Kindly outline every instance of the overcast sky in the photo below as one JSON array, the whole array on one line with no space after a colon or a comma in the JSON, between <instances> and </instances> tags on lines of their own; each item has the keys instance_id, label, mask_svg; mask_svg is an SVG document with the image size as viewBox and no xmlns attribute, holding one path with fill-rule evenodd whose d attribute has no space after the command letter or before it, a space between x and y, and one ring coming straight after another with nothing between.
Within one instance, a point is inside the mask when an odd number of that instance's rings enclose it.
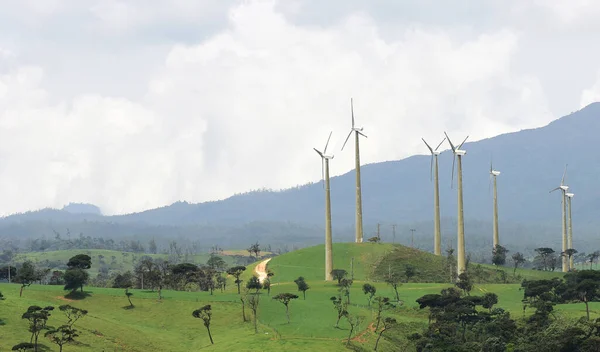
<instances>
[{"instance_id":1,"label":"overcast sky","mask_svg":"<svg viewBox=\"0 0 600 352\"><path fill-rule=\"evenodd\" d=\"M320 160L313 147L323 148L329 131L333 129L331 173L336 176L353 169L353 147L339 151L350 127L350 97L354 98L355 116L368 138L361 141L362 163L399 159L427 151L419 137L439 143L445 130L458 141L468 134L475 140L525 128L538 127L600 99L599 1L592 0L413 0L288 0L282 1L185 0L0 0L0 215L48 207L61 207L70 202L87 202L99 205L105 214L127 213L170 204L178 200L198 202L225 198L233 194L263 187L278 189L320 180Z\"/></svg>"}]
</instances>

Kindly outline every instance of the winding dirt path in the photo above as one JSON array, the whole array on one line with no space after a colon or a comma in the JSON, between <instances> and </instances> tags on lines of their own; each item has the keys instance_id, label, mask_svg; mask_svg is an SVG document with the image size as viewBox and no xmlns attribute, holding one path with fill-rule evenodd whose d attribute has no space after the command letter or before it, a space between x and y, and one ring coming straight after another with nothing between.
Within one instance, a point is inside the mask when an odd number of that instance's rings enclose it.
<instances>
[{"instance_id":1,"label":"winding dirt path","mask_svg":"<svg viewBox=\"0 0 600 352\"><path fill-rule=\"evenodd\" d=\"M267 273L266 269L267 263L273 258L269 258L261 262L256 266L254 270L258 277L260 282L262 283L267 277Z\"/></svg>"}]
</instances>

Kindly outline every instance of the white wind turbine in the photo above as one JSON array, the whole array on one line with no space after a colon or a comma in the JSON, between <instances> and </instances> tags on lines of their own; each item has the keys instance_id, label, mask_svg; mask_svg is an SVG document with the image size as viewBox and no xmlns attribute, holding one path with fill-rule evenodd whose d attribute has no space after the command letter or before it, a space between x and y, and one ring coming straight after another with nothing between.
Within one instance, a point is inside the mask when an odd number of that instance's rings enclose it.
<instances>
[{"instance_id":1,"label":"white wind turbine","mask_svg":"<svg viewBox=\"0 0 600 352\"><path fill-rule=\"evenodd\" d=\"M352 133L355 132L355 158L356 180L356 221L355 232L356 230L355 239L356 243L363 243L363 233L362 210L361 185L360 168L359 135L366 137L366 135L362 133L364 127L355 127L355 122L353 110L353 100L351 97L351 109L352 125L351 130L348 135L343 145L341 150L343 150Z\"/></svg>"},{"instance_id":2,"label":"white wind turbine","mask_svg":"<svg viewBox=\"0 0 600 352\"><path fill-rule=\"evenodd\" d=\"M453 182L454 170L454 163L457 159L457 177L458 199L457 206L458 204L457 229L457 271L459 275L466 271L465 243L464 232L463 200L462 164L462 158L466 153L466 151L460 149L467 139L468 135L459 146L455 147L446 133L444 132L454 154L453 161L451 186Z\"/></svg>"},{"instance_id":3,"label":"white wind turbine","mask_svg":"<svg viewBox=\"0 0 600 352\"><path fill-rule=\"evenodd\" d=\"M330 188L329 165L329 160L334 158L334 155L328 156L326 152L332 133L331 131L323 151L323 152L313 148L320 156L322 160L322 179L324 183L325 193L325 221L326 219L325 228L325 281L332 281L333 279L331 272L333 270L332 247L332 236L331 213Z\"/></svg>"},{"instance_id":4,"label":"white wind turbine","mask_svg":"<svg viewBox=\"0 0 600 352\"><path fill-rule=\"evenodd\" d=\"M568 247L569 249L573 249L573 242L572 221L572 198L574 197L574 193L567 193L564 195L566 195L568 202ZM569 264L569 268L572 270L574 267L574 260L573 256L570 256Z\"/></svg>"},{"instance_id":5,"label":"white wind turbine","mask_svg":"<svg viewBox=\"0 0 600 352\"><path fill-rule=\"evenodd\" d=\"M493 178L493 248L500 244L499 240L498 221L498 214L497 191L497 176L500 175L500 171L494 170L491 161L490 166L490 178Z\"/></svg>"},{"instance_id":6,"label":"white wind turbine","mask_svg":"<svg viewBox=\"0 0 600 352\"><path fill-rule=\"evenodd\" d=\"M565 170L562 177L560 186L550 191L551 193L557 190L561 190L562 196L562 203L561 201L562 207L562 254L563 252L562 261L562 272L569 272L569 264L565 255L564 254L567 249L567 241L566 218L566 193L569 187L564 184L566 174L568 165L565 165Z\"/></svg>"},{"instance_id":7,"label":"white wind turbine","mask_svg":"<svg viewBox=\"0 0 600 352\"><path fill-rule=\"evenodd\" d=\"M445 137L435 149L431 148L427 142L422 138L423 141L431 152L430 173L430 180L434 174L434 255L441 255L441 240L440 217L439 194L438 162L438 157L440 153L438 150L439 148L446 139Z\"/></svg>"}]
</instances>

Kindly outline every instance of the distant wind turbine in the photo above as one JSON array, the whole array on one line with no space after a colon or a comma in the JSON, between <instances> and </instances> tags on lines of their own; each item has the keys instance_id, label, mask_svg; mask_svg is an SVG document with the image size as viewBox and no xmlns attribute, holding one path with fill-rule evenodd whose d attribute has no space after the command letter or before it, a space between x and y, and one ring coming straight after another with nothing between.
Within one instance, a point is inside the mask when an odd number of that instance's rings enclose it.
<instances>
[{"instance_id":1,"label":"distant wind turbine","mask_svg":"<svg viewBox=\"0 0 600 352\"><path fill-rule=\"evenodd\" d=\"M500 244L499 240L498 221L498 214L497 191L497 176L500 175L500 171L494 170L491 161L490 166L490 178L493 178L493 248Z\"/></svg>"},{"instance_id":2,"label":"distant wind turbine","mask_svg":"<svg viewBox=\"0 0 600 352\"><path fill-rule=\"evenodd\" d=\"M464 230L463 201L462 163L462 156L466 154L466 151L460 149L467 139L468 135L459 146L455 147L446 133L444 132L454 154L453 161L451 186L453 182L454 172L454 163L457 159L457 168L458 208L457 231L457 271L459 275L466 271L465 243Z\"/></svg>"},{"instance_id":3,"label":"distant wind turbine","mask_svg":"<svg viewBox=\"0 0 600 352\"><path fill-rule=\"evenodd\" d=\"M438 150L439 148L446 139L445 137L434 150L432 149L426 141L422 138L423 141L431 152L430 173L430 180L433 173L434 177L434 255L441 255L441 241L440 218L439 193L438 163L438 156L440 153Z\"/></svg>"},{"instance_id":4,"label":"distant wind turbine","mask_svg":"<svg viewBox=\"0 0 600 352\"><path fill-rule=\"evenodd\" d=\"M328 156L326 152L332 133L331 131L323 151L321 152L315 148L313 148L320 156L322 160L322 181L324 182L325 194L325 214L326 223L325 230L325 281L332 281L333 279L331 272L333 270L332 247L332 236L331 213L330 190L329 164L329 160L334 158L334 155Z\"/></svg>"},{"instance_id":5,"label":"distant wind turbine","mask_svg":"<svg viewBox=\"0 0 600 352\"><path fill-rule=\"evenodd\" d=\"M341 150L343 150L350 137L353 132L355 133L355 158L356 180L356 228L355 243L362 243L363 241L362 207L361 188L360 165L359 138L359 134L366 138L367 136L362 133L363 127L355 127L355 122L353 110L353 100L351 97L351 107L352 125L351 130L343 145Z\"/></svg>"},{"instance_id":6,"label":"distant wind turbine","mask_svg":"<svg viewBox=\"0 0 600 352\"><path fill-rule=\"evenodd\" d=\"M572 206L572 198L574 197L574 193L566 193L567 198L568 202L568 246L569 249L573 249L573 241L572 222L572 210L571 212ZM574 267L574 261L573 256L570 256L569 268L572 270Z\"/></svg>"},{"instance_id":7,"label":"distant wind turbine","mask_svg":"<svg viewBox=\"0 0 600 352\"><path fill-rule=\"evenodd\" d=\"M567 249L567 241L566 218L566 193L569 187L564 184L566 174L568 165L565 165L565 170L562 177L560 186L550 191L551 193L557 190L561 190L562 194L562 254L563 252L562 261L562 272L569 272L569 264L567 258L564 254Z\"/></svg>"}]
</instances>

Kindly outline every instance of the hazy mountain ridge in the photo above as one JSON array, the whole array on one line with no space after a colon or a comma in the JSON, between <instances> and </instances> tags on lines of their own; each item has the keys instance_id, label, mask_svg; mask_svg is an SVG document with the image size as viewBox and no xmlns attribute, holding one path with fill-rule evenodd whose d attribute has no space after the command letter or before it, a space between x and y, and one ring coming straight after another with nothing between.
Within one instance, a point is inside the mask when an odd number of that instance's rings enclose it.
<instances>
[{"instance_id":1,"label":"hazy mountain ridge","mask_svg":"<svg viewBox=\"0 0 600 352\"><path fill-rule=\"evenodd\" d=\"M549 194L549 190L559 185L565 163L569 164L567 183L576 195L573 201L574 232L591 232L598 224L597 216L600 203L600 192L595 182L600 174L600 158L595 154L596 131L600 131L600 103L594 103L581 110L554 121L543 127L505 134L479 141L464 143L467 154L463 159L464 196L466 225L469 233L469 221L491 222L492 202L489 186L489 164L493 155L494 167L502 172L498 177L500 226L519 223L555 227L560 231L560 197L558 192ZM171 205L138 213L114 216L103 216L96 214L70 213L63 210L47 209L4 217L0 221L1 228L13 222L50 221L54 223L86 221L107 222L117 224L138 224L146 226L229 226L241 228L244 224L254 222L279 222L293 224L315 230L321 228L324 221L324 194L320 182L281 191L262 191L236 195L223 200L196 204L177 202ZM404 224L420 222L426 224L432 220L433 186L430 180L430 155L417 155L400 160L362 165L363 213L366 234L372 232L372 227L376 222ZM354 185L355 171L332 178L332 220L334 228L341 233L351 232L354 222ZM452 153L446 149L440 156L440 197L442 218L452 219L456 217L456 187L450 188ZM459 142L465 136L449 136ZM423 144L423 154L428 151Z\"/></svg>"}]
</instances>

